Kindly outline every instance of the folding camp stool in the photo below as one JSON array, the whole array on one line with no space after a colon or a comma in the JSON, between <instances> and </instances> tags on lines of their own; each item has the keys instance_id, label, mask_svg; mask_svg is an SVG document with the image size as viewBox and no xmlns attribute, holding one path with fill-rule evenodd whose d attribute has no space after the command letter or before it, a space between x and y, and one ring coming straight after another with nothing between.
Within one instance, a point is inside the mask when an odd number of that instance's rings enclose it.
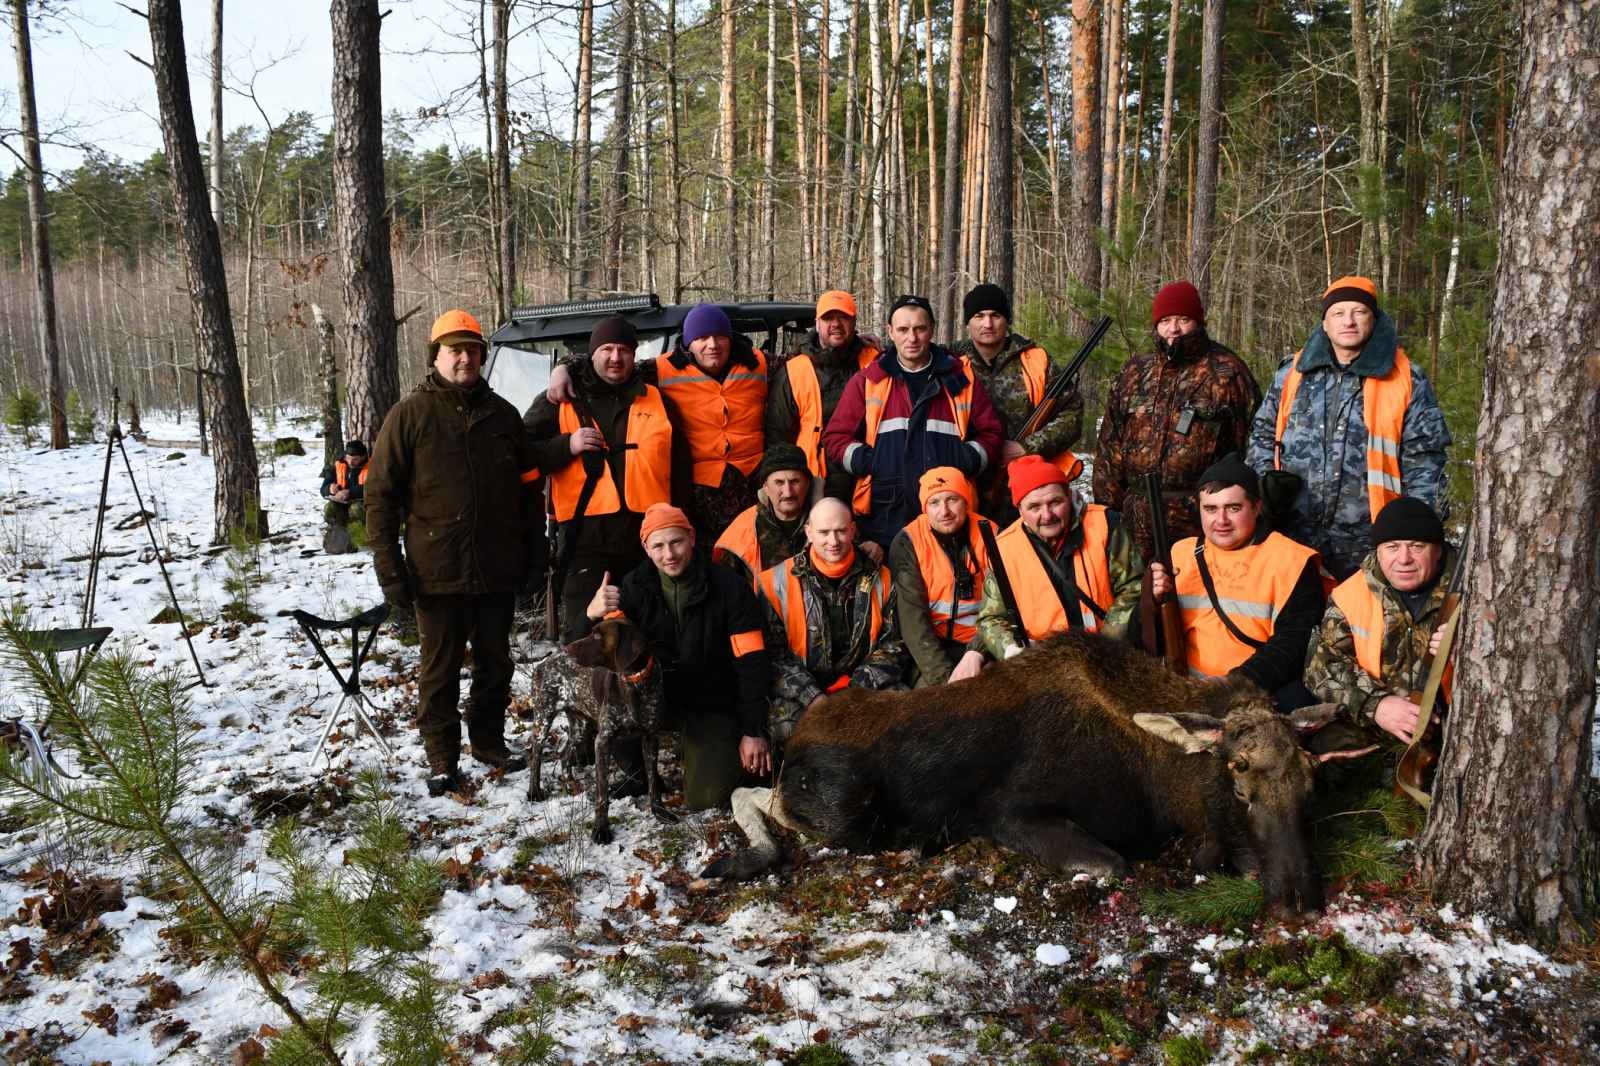
<instances>
[{"instance_id":1,"label":"folding camp stool","mask_svg":"<svg viewBox=\"0 0 1600 1066\"><path fill-rule=\"evenodd\" d=\"M50 675L52 684L69 695L78 687L94 656L113 631L111 627L19 631L22 642L29 650L38 654L40 663ZM37 725L21 717L0 723L0 741L17 744L33 762L40 787L54 795L56 777L71 777L54 758L49 746L50 718L48 713L44 721ZM62 673L59 656L80 652L84 653L69 676Z\"/></svg>"},{"instance_id":2,"label":"folding camp stool","mask_svg":"<svg viewBox=\"0 0 1600 1066\"><path fill-rule=\"evenodd\" d=\"M313 762L321 754L334 726L346 704L350 704L357 721L357 732L363 726L370 732L388 759L393 757L392 750L377 730L368 712L377 713L377 708L363 692L360 679L360 669L368 654L378 631L390 613L389 605L385 603L350 618L336 621L324 619L300 610L293 611L292 616L310 639L322 660L340 683L343 696L324 727L321 737L313 755ZM347 677L330 657L320 634L345 631L350 633L351 660ZM363 642L361 634L364 629L368 631Z\"/></svg>"}]
</instances>

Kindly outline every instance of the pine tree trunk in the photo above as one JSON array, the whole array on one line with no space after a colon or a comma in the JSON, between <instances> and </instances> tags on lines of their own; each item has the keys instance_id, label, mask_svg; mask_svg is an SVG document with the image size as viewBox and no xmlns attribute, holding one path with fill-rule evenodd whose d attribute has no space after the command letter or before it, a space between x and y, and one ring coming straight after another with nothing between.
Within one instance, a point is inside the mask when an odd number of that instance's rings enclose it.
<instances>
[{"instance_id":1,"label":"pine tree trunk","mask_svg":"<svg viewBox=\"0 0 1600 1066\"><path fill-rule=\"evenodd\" d=\"M1352 48L1355 58L1360 127L1359 144L1359 178L1360 200L1357 206L1360 218L1360 242L1357 259L1357 270L1363 274L1372 274L1377 248L1376 207L1381 191L1381 173L1378 168L1378 103L1372 63L1372 43L1367 14L1367 0L1350 0Z\"/></svg>"},{"instance_id":2,"label":"pine tree trunk","mask_svg":"<svg viewBox=\"0 0 1600 1066\"><path fill-rule=\"evenodd\" d=\"M319 304L312 302L311 309L319 346L320 358L319 364L322 374L322 415L324 446L324 464L330 466L342 458L344 443L338 379L337 348L334 328Z\"/></svg>"},{"instance_id":3,"label":"pine tree trunk","mask_svg":"<svg viewBox=\"0 0 1600 1066\"><path fill-rule=\"evenodd\" d=\"M381 24L377 0L333 0L331 7L334 71L333 91L334 129L332 166L337 217L337 237L348 343L346 362L347 393L346 414L350 436L372 442L387 413L399 397L397 342L389 226L384 187L379 39Z\"/></svg>"},{"instance_id":4,"label":"pine tree trunk","mask_svg":"<svg viewBox=\"0 0 1600 1066\"><path fill-rule=\"evenodd\" d=\"M45 198L26 0L12 0L13 35L18 71L18 91L23 129L29 218L29 239L34 273L38 339L46 367L51 449L66 449L70 443L67 420L57 319L54 274L48 223L49 210Z\"/></svg>"},{"instance_id":5,"label":"pine tree trunk","mask_svg":"<svg viewBox=\"0 0 1600 1066\"><path fill-rule=\"evenodd\" d=\"M802 58L802 37L803 29L800 11L800 0L790 0L789 6L791 39L793 44L792 63L795 121L794 147L799 169L800 226L802 241L802 250L805 262L799 277L806 293L818 292L817 275L817 256L813 238L814 232L811 195L810 133L806 118Z\"/></svg>"},{"instance_id":6,"label":"pine tree trunk","mask_svg":"<svg viewBox=\"0 0 1600 1066\"><path fill-rule=\"evenodd\" d=\"M767 13L766 32L766 72L764 101L763 180L761 207L761 238L763 249L763 275L761 289L769 301L775 296L777 255L776 246L776 217L775 174L778 112L777 95L777 0L766 0Z\"/></svg>"},{"instance_id":7,"label":"pine tree trunk","mask_svg":"<svg viewBox=\"0 0 1600 1066\"><path fill-rule=\"evenodd\" d=\"M918 258L925 263L924 292L933 284L942 241L940 220L941 194L937 151L937 126L933 43L934 31L932 0L924 0L924 79L927 143L927 187L926 216L927 234ZM940 294L933 292L932 297L936 307L940 301Z\"/></svg>"},{"instance_id":8,"label":"pine tree trunk","mask_svg":"<svg viewBox=\"0 0 1600 1066\"><path fill-rule=\"evenodd\" d=\"M886 109L884 75L882 67L882 18L879 0L867 0L869 102L866 125L869 141L867 148L871 168L869 177L872 252L871 267L871 293L869 321L881 321L886 314L888 304L887 287L887 262L885 204L886 186L886 161L884 147Z\"/></svg>"},{"instance_id":9,"label":"pine tree trunk","mask_svg":"<svg viewBox=\"0 0 1600 1066\"><path fill-rule=\"evenodd\" d=\"M591 268L593 261L592 190L592 111L594 20L594 0L582 0L580 10L579 57L577 96L577 113L575 134L576 172L573 217L573 234L574 292L580 295L588 295L592 282Z\"/></svg>"},{"instance_id":10,"label":"pine tree trunk","mask_svg":"<svg viewBox=\"0 0 1600 1066\"><path fill-rule=\"evenodd\" d=\"M721 131L721 175L723 184L727 226L725 237L728 272L727 289L730 296L736 298L740 291L739 197L736 181L737 134L736 115L736 90L737 0L722 0L721 23L721 76L719 98L719 127Z\"/></svg>"},{"instance_id":11,"label":"pine tree trunk","mask_svg":"<svg viewBox=\"0 0 1600 1066\"><path fill-rule=\"evenodd\" d=\"M1165 273L1165 232L1167 217L1167 201L1171 152L1177 37L1180 21L1179 0L1172 0L1169 17L1162 111L1162 130L1157 169L1157 180L1151 208L1155 216L1153 273L1159 282Z\"/></svg>"},{"instance_id":12,"label":"pine tree trunk","mask_svg":"<svg viewBox=\"0 0 1600 1066\"><path fill-rule=\"evenodd\" d=\"M1197 169L1189 268L1190 278L1204 298L1209 298L1212 250L1214 239L1219 162L1221 119L1222 36L1226 5L1225 0L1205 0L1203 13L1202 56Z\"/></svg>"},{"instance_id":13,"label":"pine tree trunk","mask_svg":"<svg viewBox=\"0 0 1600 1066\"><path fill-rule=\"evenodd\" d=\"M516 0L494 0L494 68L495 182L498 207L501 303L499 309L501 320L507 320L517 295L517 240L516 213L512 199L511 168L511 143L507 72L511 9Z\"/></svg>"},{"instance_id":14,"label":"pine tree trunk","mask_svg":"<svg viewBox=\"0 0 1600 1066\"><path fill-rule=\"evenodd\" d=\"M1100 254L1096 238L1100 209L1101 148L1099 79L1101 36L1099 0L1072 0L1073 137L1074 141L1072 185L1073 223L1069 270L1071 281L1090 298L1098 298L1101 287ZM1076 329L1086 334L1090 324L1085 316L1076 316Z\"/></svg>"},{"instance_id":15,"label":"pine tree trunk","mask_svg":"<svg viewBox=\"0 0 1600 1066\"><path fill-rule=\"evenodd\" d=\"M1033 14L1038 28L1041 60L1041 80L1046 124L1047 156L1052 231L1049 243L1051 262L1048 283L1052 289L1060 289L1059 265L1060 257L1060 242L1065 234L1061 202L1060 153L1057 118L1052 83L1052 69L1049 61L1052 43L1044 15L1035 9Z\"/></svg>"},{"instance_id":16,"label":"pine tree trunk","mask_svg":"<svg viewBox=\"0 0 1600 1066\"><path fill-rule=\"evenodd\" d=\"M624 221L628 200L632 122L633 72L635 44L634 35L633 0L623 0L617 16L621 32L617 62L617 81L614 95L613 128L611 133L616 140L608 218L606 288L612 292L620 291L621 285L621 271L624 254Z\"/></svg>"},{"instance_id":17,"label":"pine tree trunk","mask_svg":"<svg viewBox=\"0 0 1600 1066\"><path fill-rule=\"evenodd\" d=\"M223 202L222 198L224 137L223 130L223 48L224 0L211 0L212 29L210 63L210 84L211 118L209 134L210 160L210 209L220 233L223 223Z\"/></svg>"},{"instance_id":18,"label":"pine tree trunk","mask_svg":"<svg viewBox=\"0 0 1600 1066\"><path fill-rule=\"evenodd\" d=\"M829 173L831 166L830 150L831 144L831 41L829 0L822 0L818 21L818 79L815 160L816 197L814 246L821 261L820 274L835 277L833 237L835 230L829 223Z\"/></svg>"},{"instance_id":19,"label":"pine tree trunk","mask_svg":"<svg viewBox=\"0 0 1600 1066\"><path fill-rule=\"evenodd\" d=\"M1568 943L1589 936L1584 858L1593 845L1584 798L1590 777L1600 590L1600 401L1594 375L1594 341L1600 326L1600 122L1600 64L1600 0L1527 0L1521 7L1521 68L1502 179L1499 245L1488 345L1489 356L1475 465L1474 530L1466 559L1464 632L1431 815L1419 843L1419 870L1436 897Z\"/></svg>"},{"instance_id":20,"label":"pine tree trunk","mask_svg":"<svg viewBox=\"0 0 1600 1066\"><path fill-rule=\"evenodd\" d=\"M1012 122L1012 42L1010 16L1011 0L987 0L986 32L989 42L989 56L986 72L989 121L985 236L994 252L988 257L987 278L1011 295L1015 290L1013 245L1015 224L1013 205L1014 165Z\"/></svg>"},{"instance_id":21,"label":"pine tree trunk","mask_svg":"<svg viewBox=\"0 0 1600 1066\"><path fill-rule=\"evenodd\" d=\"M1121 111L1121 89L1124 0L1107 0L1108 21L1105 38L1105 70L1102 132L1100 220L1100 229L1114 240L1113 218L1117 193L1117 148ZM1103 285L1111 285L1109 248L1102 247L1100 254Z\"/></svg>"},{"instance_id":22,"label":"pine tree trunk","mask_svg":"<svg viewBox=\"0 0 1600 1066\"><path fill-rule=\"evenodd\" d=\"M947 87L943 198L939 225L940 243L938 266L935 278L940 290L936 293L938 317L946 341L954 340L960 277L958 270L963 222L963 103L965 47L966 43L967 0L953 0L953 9Z\"/></svg>"},{"instance_id":23,"label":"pine tree trunk","mask_svg":"<svg viewBox=\"0 0 1600 1066\"><path fill-rule=\"evenodd\" d=\"M668 89L667 107L671 204L672 224L672 278L669 297L673 303L680 302L682 293L684 232L682 196L683 190L679 120L679 101L677 63L678 28L676 0L667 0L667 55L666 78Z\"/></svg>"},{"instance_id":24,"label":"pine tree trunk","mask_svg":"<svg viewBox=\"0 0 1600 1066\"><path fill-rule=\"evenodd\" d=\"M257 459L250 418L245 402L229 305L227 282L216 223L209 212L206 180L201 164L188 78L179 0L150 0L147 15L152 43L152 63L175 210L177 235L186 262L196 353L209 402L211 440L215 472L214 544L227 543L235 530L264 535L267 531L260 503Z\"/></svg>"}]
</instances>

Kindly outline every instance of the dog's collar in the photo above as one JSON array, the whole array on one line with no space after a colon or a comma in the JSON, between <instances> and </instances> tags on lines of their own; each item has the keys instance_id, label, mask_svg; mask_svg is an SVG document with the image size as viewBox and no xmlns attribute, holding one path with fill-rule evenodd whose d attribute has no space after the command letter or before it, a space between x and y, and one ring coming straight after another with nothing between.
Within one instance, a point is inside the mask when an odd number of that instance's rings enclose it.
<instances>
[{"instance_id":1,"label":"dog's collar","mask_svg":"<svg viewBox=\"0 0 1600 1066\"><path fill-rule=\"evenodd\" d=\"M630 674L620 675L623 682L636 685L644 681L654 667L654 663L653 656L649 656L645 663L637 672Z\"/></svg>"}]
</instances>

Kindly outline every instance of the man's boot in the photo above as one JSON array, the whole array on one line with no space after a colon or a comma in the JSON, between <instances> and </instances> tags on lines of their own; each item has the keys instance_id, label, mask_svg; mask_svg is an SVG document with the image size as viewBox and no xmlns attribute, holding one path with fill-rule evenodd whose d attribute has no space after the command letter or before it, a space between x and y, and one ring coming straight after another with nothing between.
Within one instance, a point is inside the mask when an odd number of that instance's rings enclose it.
<instances>
[{"instance_id":1,"label":"man's boot","mask_svg":"<svg viewBox=\"0 0 1600 1066\"><path fill-rule=\"evenodd\" d=\"M474 760L493 769L499 770L506 774L516 773L525 770L528 764L526 756L510 749L503 738L497 741L491 740L482 742L472 741L470 753Z\"/></svg>"}]
</instances>

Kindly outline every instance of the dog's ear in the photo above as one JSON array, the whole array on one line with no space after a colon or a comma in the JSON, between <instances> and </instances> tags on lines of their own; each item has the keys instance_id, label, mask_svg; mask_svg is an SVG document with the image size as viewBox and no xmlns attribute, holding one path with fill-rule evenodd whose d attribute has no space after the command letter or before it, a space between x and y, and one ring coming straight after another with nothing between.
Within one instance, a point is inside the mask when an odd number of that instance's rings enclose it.
<instances>
[{"instance_id":1,"label":"dog's ear","mask_svg":"<svg viewBox=\"0 0 1600 1066\"><path fill-rule=\"evenodd\" d=\"M631 623L621 621L615 625L615 670L621 674L631 674L642 668L650 654L649 644L641 630Z\"/></svg>"},{"instance_id":2,"label":"dog's ear","mask_svg":"<svg viewBox=\"0 0 1600 1066\"><path fill-rule=\"evenodd\" d=\"M610 668L612 659L605 634L602 627L589 635L566 645L566 650L573 662L582 667L591 668L605 667Z\"/></svg>"}]
</instances>

